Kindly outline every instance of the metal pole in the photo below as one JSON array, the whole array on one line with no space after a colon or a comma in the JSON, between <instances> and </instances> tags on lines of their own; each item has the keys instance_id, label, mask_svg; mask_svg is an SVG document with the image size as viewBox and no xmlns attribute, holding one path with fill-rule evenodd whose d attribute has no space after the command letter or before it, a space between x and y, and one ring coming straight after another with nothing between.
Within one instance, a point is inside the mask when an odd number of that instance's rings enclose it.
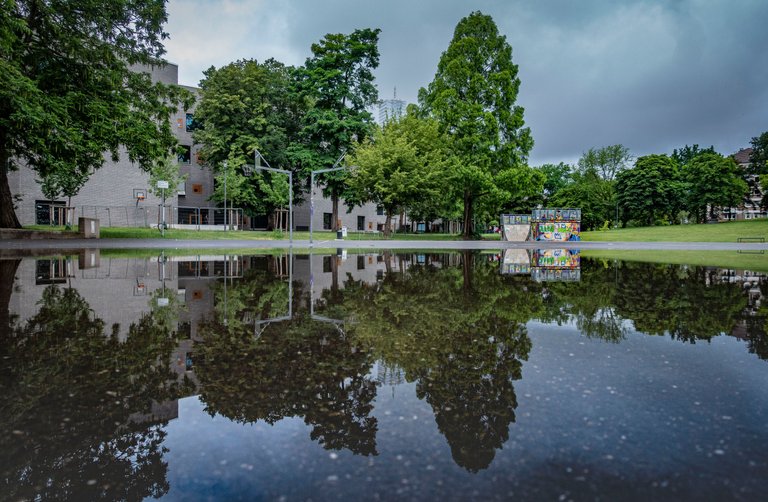
<instances>
[{"instance_id":1,"label":"metal pole","mask_svg":"<svg viewBox=\"0 0 768 502\"><path fill-rule=\"evenodd\" d=\"M293 179L292 172L289 172L289 246L292 247L293 241L293 188L292 179Z\"/></svg>"},{"instance_id":2,"label":"metal pole","mask_svg":"<svg viewBox=\"0 0 768 502\"><path fill-rule=\"evenodd\" d=\"M227 175L227 164L225 160L224 165L225 170L224 175L224 221L225 231L227 231Z\"/></svg>"},{"instance_id":3,"label":"metal pole","mask_svg":"<svg viewBox=\"0 0 768 502\"><path fill-rule=\"evenodd\" d=\"M313 200L314 186L314 177L315 173L313 170L311 173L310 196L310 220L309 224L310 248L314 247L313 246L313 228L314 206Z\"/></svg>"}]
</instances>

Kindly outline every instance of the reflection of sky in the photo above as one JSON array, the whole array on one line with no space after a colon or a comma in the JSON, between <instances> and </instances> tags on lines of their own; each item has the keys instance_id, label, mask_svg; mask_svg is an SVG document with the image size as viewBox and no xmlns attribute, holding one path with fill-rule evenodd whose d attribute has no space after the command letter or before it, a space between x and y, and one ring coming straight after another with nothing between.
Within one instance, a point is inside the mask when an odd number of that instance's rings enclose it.
<instances>
[{"instance_id":1,"label":"reflection of sky","mask_svg":"<svg viewBox=\"0 0 768 502\"><path fill-rule=\"evenodd\" d=\"M379 387L373 415L378 418L377 456L356 456L347 451L330 452L309 438L311 429L300 419L287 419L275 424L242 425L207 415L197 397L180 401L179 419L168 423L165 459L169 464L170 499L305 499L372 499L378 494L381 498L504 499L521 494L529 498L588 497L654 499L731 499L741 486L747 490L741 497L755 499L756 492L768 489L768 388L765 384L768 364L747 352L744 342L723 336L693 345L633 332L618 344L586 339L572 326L556 327L533 322L528 325L533 348L523 367L523 379L514 383L517 397L516 422L510 426L510 436L487 470L472 475L453 462L448 444L437 428L431 407L415 397L415 384Z\"/></svg>"}]
</instances>

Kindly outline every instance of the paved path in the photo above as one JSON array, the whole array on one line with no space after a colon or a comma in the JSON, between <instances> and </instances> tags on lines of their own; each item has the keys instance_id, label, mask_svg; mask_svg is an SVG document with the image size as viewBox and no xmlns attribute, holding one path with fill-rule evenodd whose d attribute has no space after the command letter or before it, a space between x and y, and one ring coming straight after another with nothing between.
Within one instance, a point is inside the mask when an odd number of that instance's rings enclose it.
<instances>
[{"instance_id":1,"label":"paved path","mask_svg":"<svg viewBox=\"0 0 768 502\"><path fill-rule=\"evenodd\" d=\"M563 248L625 250L689 250L712 251L768 251L768 243L691 242L590 242L586 241L557 243L530 242L482 241L424 241L402 240L314 240L312 247L316 249L341 248L352 249L430 249L461 250L474 249L478 250ZM51 250L96 249L243 249L264 249L287 248L292 244L287 240L184 240L162 239L86 239L52 240L0 240L0 250L30 250L34 251ZM293 249L310 249L309 240L293 240Z\"/></svg>"}]
</instances>

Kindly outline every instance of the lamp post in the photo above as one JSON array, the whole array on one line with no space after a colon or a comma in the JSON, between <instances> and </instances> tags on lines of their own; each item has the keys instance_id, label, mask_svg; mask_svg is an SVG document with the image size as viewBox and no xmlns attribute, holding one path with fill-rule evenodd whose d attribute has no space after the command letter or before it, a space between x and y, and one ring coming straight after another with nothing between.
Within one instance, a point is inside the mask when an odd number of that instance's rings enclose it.
<instances>
[{"instance_id":1,"label":"lamp post","mask_svg":"<svg viewBox=\"0 0 768 502\"><path fill-rule=\"evenodd\" d=\"M256 149L254 149L254 169L263 170L285 174L287 174L289 178L289 246L292 247L293 243L293 175L292 171L280 169L272 168L271 167L261 153ZM263 160L267 166L265 167L259 165L259 159Z\"/></svg>"},{"instance_id":2,"label":"lamp post","mask_svg":"<svg viewBox=\"0 0 768 502\"><path fill-rule=\"evenodd\" d=\"M332 172L347 169L345 166L337 167L339 165L346 155L346 150L344 150L341 155L336 161L331 168L316 170L311 171L310 196L310 248L313 248L313 225L314 207L313 196L315 184L315 175L328 172Z\"/></svg>"}]
</instances>

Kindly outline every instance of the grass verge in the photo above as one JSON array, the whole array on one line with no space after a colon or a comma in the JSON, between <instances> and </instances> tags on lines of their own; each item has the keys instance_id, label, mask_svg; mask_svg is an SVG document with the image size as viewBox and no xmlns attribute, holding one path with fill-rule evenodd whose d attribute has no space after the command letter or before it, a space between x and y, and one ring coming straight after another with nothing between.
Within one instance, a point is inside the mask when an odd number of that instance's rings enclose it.
<instances>
[{"instance_id":1,"label":"grass verge","mask_svg":"<svg viewBox=\"0 0 768 502\"><path fill-rule=\"evenodd\" d=\"M736 242L741 237L761 237L768 242L768 219L709 224L684 225L628 228L603 231L596 231L582 232L581 237L585 241L632 242Z\"/></svg>"}]
</instances>

